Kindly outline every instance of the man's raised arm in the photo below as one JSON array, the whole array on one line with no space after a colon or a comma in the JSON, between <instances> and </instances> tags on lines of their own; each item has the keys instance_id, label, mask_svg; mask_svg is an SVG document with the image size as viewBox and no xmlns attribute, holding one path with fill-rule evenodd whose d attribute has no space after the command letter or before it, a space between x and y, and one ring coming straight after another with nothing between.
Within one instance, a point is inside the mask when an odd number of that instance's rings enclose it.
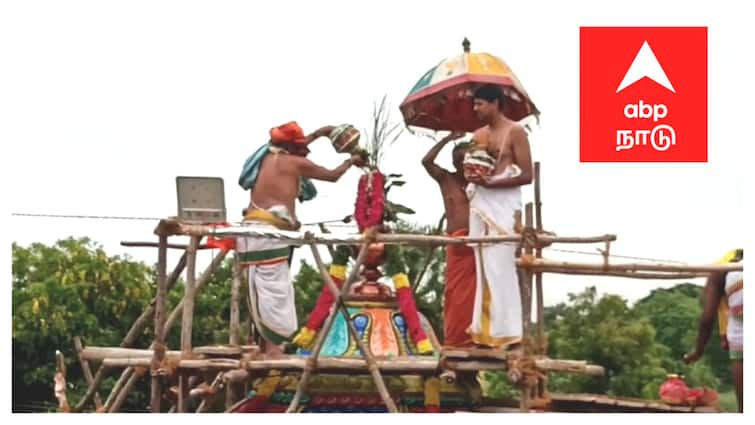
<instances>
[{"instance_id":1,"label":"man's raised arm","mask_svg":"<svg viewBox=\"0 0 755 425\"><path fill-rule=\"evenodd\" d=\"M427 153L422 160L422 164L432 178L439 181L444 175L449 174L449 172L436 164L435 163L436 158L439 153L447 143L463 136L463 133L459 132L453 132L434 145Z\"/></svg>"},{"instance_id":2,"label":"man's raised arm","mask_svg":"<svg viewBox=\"0 0 755 425\"><path fill-rule=\"evenodd\" d=\"M331 125L329 125L321 128L310 134L306 136L305 144L308 144L321 137L328 136L335 127Z\"/></svg>"}]
</instances>

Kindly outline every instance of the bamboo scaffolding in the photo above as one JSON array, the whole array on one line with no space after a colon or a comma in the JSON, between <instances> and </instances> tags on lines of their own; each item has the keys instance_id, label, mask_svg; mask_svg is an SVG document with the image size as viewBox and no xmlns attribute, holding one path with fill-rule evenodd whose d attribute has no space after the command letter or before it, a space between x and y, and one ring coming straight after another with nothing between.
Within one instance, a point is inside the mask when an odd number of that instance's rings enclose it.
<instances>
[{"instance_id":1,"label":"bamboo scaffolding","mask_svg":"<svg viewBox=\"0 0 755 425\"><path fill-rule=\"evenodd\" d=\"M116 400L125 400L125 398L138 380L139 376L134 377L134 367L152 367L152 362L148 365L134 362L133 364L128 364L117 384L113 389L105 405L105 409L109 411L113 410L112 403ZM217 268L225 257L227 251L222 251L216 255L200 277L195 288L195 292L204 285L205 282L209 280L213 271ZM184 303L183 300L176 307L162 327L162 340L164 341L177 320L178 315L181 313ZM169 285L174 285L186 264L186 253L185 251L169 280ZM132 357L140 355L138 351L121 350L112 356L123 356ZM169 351L162 355L165 357L180 357L180 351L173 352ZM136 337L137 333L133 332L138 326L134 326L128 334ZM103 362L103 367L115 364L111 362ZM85 349L88 355L94 355L93 350ZM150 345L149 352L153 353L154 342ZM96 351L98 347L90 347ZM102 358L107 356L100 355L99 357ZM99 347L100 350L105 347Z\"/></svg>"},{"instance_id":2,"label":"bamboo scaffolding","mask_svg":"<svg viewBox=\"0 0 755 425\"><path fill-rule=\"evenodd\" d=\"M312 355L308 357L301 377L295 393L286 411L288 413L295 412L298 406L313 371L316 367L320 352L324 344L326 335L328 334L334 322L336 310L332 309L322 328L318 334ZM357 277L360 268L367 255L369 244L365 243L361 248L357 258L355 264L343 285L339 295L345 295Z\"/></svg>"},{"instance_id":3,"label":"bamboo scaffolding","mask_svg":"<svg viewBox=\"0 0 755 425\"><path fill-rule=\"evenodd\" d=\"M82 371L88 386L93 386L94 380L88 361L82 357L81 353L83 348L80 337L76 336L74 339L74 344L75 350L77 354ZM102 402L99 393L95 390L94 396L95 406L97 410L102 409Z\"/></svg>"},{"instance_id":4,"label":"bamboo scaffolding","mask_svg":"<svg viewBox=\"0 0 755 425\"><path fill-rule=\"evenodd\" d=\"M154 318L157 295L151 300L150 304L134 323L122 341L119 347L127 347L132 346L138 337L146 327L150 318ZM101 364L95 375L93 384L89 386L88 391L72 411L81 411L91 398L109 370ZM104 409L107 410L112 403L125 382L133 372L133 369L128 369L123 371L116 384L111 391L105 403ZM167 288L166 292L170 291L176 283L186 264L185 252L180 258L177 264L168 279Z\"/></svg>"},{"instance_id":5,"label":"bamboo scaffolding","mask_svg":"<svg viewBox=\"0 0 755 425\"><path fill-rule=\"evenodd\" d=\"M174 218L161 220L155 230L160 242L121 242L124 247L158 247L157 293L150 305L134 323L119 347L81 347L80 341L74 340L83 370L88 368L87 361L102 361L95 376L84 372L89 388L76 410L94 398L98 410L102 405L96 390L110 368L125 368L102 409L116 412L147 367L152 370L151 403L153 413L160 411L163 362L170 361L179 374L178 398L171 411L187 412L189 396L203 396L197 412L206 411L219 389L226 387L227 412L238 406L232 386L273 369L302 371L299 383L287 412L296 411L312 375L325 372L370 374L389 411L397 410L383 380L383 374L399 375L408 373L436 376L441 362L445 372L469 374L483 370L508 370L509 364L506 353L496 358L416 357L376 358L360 339L346 310L343 298L355 281L370 244L375 242L396 245L410 244L431 247L452 244L488 244L519 241L527 255L517 260L521 280L524 336L530 335L533 277L537 292L537 351L534 358L525 345L525 354L539 371L582 374L596 376L605 374L604 368L582 361L545 358L542 274L550 273L626 277L640 279L686 279L707 276L711 273L743 270L742 264L710 265L691 265L640 263L611 263L610 244L617 237L611 234L589 237L561 237L543 232L542 217L540 162L534 162L534 217L532 203L527 204L525 210L525 232L521 235L470 238L410 234L334 235L320 225L321 233L277 231L250 226L221 228L186 223ZM198 243L206 235L229 238L241 236L277 240L295 246L309 245L325 283L335 296L334 306L317 336L313 353L310 357L291 356L278 359L259 359L240 353L241 358L196 358L197 355L236 356L236 351L213 352L192 347L193 302L198 292L225 257L227 251L221 251L198 279L195 272L197 250L212 248ZM340 291L332 281L316 246L324 244L331 250L333 244L362 245L355 265ZM319 357L337 314L344 314L350 334L356 341L365 358ZM555 243L581 244L604 243L603 262L598 264L548 260L542 258L543 248ZM240 270L237 259L234 263L229 331L230 346L240 345ZM166 319L166 295L176 283L184 267L188 268L184 297ZM148 350L130 349L152 316L155 323L155 338ZM181 351L166 351L164 340L181 314ZM170 277L165 275L166 249L186 249ZM538 380L539 391L522 391L520 409L529 411L530 403L544 394L544 381ZM210 371L217 374L208 388L190 390L199 375L205 376ZM173 235L191 236L190 245L168 244L167 238ZM258 318L255 294L249 292L250 322Z\"/></svg>"},{"instance_id":6,"label":"bamboo scaffolding","mask_svg":"<svg viewBox=\"0 0 755 425\"><path fill-rule=\"evenodd\" d=\"M333 316L339 312L344 316L350 334L356 343L363 356L372 376L376 387L383 401L388 408L389 412L394 413L398 411L393 400L390 395L384 382L371 351L364 343L358 334L344 303L342 295L339 291L328 272L316 246L313 244L310 246L313 256L323 278L325 283L333 294L336 308L331 313Z\"/></svg>"},{"instance_id":7,"label":"bamboo scaffolding","mask_svg":"<svg viewBox=\"0 0 755 425\"><path fill-rule=\"evenodd\" d=\"M195 289L195 293L208 281L212 274L224 259L228 251L222 251L217 254L206 268L196 283ZM108 398L109 401L114 399L119 396L122 391L128 392L133 386L123 388L122 383L127 381L131 382L131 375L135 364L127 367L122 374L121 377ZM182 311L184 300L182 299L172 312L162 327L162 340L164 341L177 320ZM130 351L126 350L114 351L112 355L96 355L94 351L105 349L105 347L89 347L84 350L86 356L96 356L101 359L107 357L116 358L119 356L127 356L132 357L140 355L138 351ZM170 278L169 284L174 285L185 266L186 262L186 253L185 251ZM137 334L137 326L133 326L129 334L136 338ZM181 353L167 351L166 356L175 356ZM148 350L151 354L154 346L154 341ZM112 364L104 361L102 367ZM105 407L109 409L110 402L106 402ZM145 315L143 314L137 322Z\"/></svg>"}]
</instances>

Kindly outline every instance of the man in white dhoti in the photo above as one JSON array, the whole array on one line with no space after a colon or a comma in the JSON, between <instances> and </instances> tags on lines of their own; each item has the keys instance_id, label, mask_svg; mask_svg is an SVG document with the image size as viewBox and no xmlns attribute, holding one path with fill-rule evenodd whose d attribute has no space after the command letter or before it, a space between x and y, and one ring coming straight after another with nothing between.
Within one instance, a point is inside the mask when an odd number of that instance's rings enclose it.
<instances>
[{"instance_id":1,"label":"man in white dhoti","mask_svg":"<svg viewBox=\"0 0 755 425\"><path fill-rule=\"evenodd\" d=\"M297 123L291 122L270 130L270 142L262 147L246 161L239 182L242 187L251 191L250 205L245 214L244 224L257 227L266 227L272 230L297 230L300 226L295 213L295 200L304 201L314 198L316 191L309 179L335 182L353 165L363 165L361 156L354 155L337 168L329 170L315 164L306 158L309 151L307 145L318 137L326 135L334 127L325 127L306 137ZM265 341L263 349L268 357L278 357L283 353L280 344L290 339L298 328L295 307L294 293L289 270L292 250L290 246L277 240L243 237L237 239L236 246L242 266L248 267L250 299L257 301L254 306L259 315L260 332Z\"/></svg>"},{"instance_id":2,"label":"man in white dhoti","mask_svg":"<svg viewBox=\"0 0 755 425\"><path fill-rule=\"evenodd\" d=\"M484 149L494 160L494 167L491 176L470 176L467 191L470 201L470 237L502 235L512 235L520 231L522 202L521 197L521 186L532 182L532 162L527 134L521 126L505 117L502 111L504 99L501 87L487 84L477 89L474 94L474 109L477 115L486 125L474 133L475 149ZM471 333L473 341L479 345L496 348L512 348L521 342L523 332L521 299L516 267L517 243L501 243L475 246L477 285Z\"/></svg>"}]
</instances>

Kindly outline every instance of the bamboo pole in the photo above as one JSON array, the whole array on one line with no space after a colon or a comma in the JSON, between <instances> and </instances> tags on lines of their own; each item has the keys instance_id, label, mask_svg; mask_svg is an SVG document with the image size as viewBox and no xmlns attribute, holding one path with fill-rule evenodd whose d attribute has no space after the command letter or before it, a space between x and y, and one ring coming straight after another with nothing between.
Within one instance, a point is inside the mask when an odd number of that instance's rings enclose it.
<instances>
[{"instance_id":1,"label":"bamboo pole","mask_svg":"<svg viewBox=\"0 0 755 425\"><path fill-rule=\"evenodd\" d=\"M72 410L72 412L80 412L86 404L91 399L101 383L105 376L107 369L103 364L95 375L93 383L89 387L86 394Z\"/></svg>"},{"instance_id":2,"label":"bamboo pole","mask_svg":"<svg viewBox=\"0 0 755 425\"><path fill-rule=\"evenodd\" d=\"M308 358L297 356L291 356L278 359L262 359L245 361L224 358L189 360L179 360L178 369L197 370L227 371L228 379L235 381L248 379L249 375L242 372L263 372L271 369L296 371L307 369ZM423 356L399 356L391 358L376 358L375 362L382 373L399 374L411 373L436 374L440 360ZM604 370L601 366L587 364L586 361L555 359L540 357L533 360L536 368L547 371L594 375L602 375ZM448 358L444 360L447 370L469 372L480 370L507 370L506 360L496 359L454 359ZM347 372L362 373L368 371L363 359L353 358L325 357L317 360L317 370L323 372ZM102 361L112 367L135 366L139 367L149 365L150 357L137 358L106 359Z\"/></svg>"},{"instance_id":3,"label":"bamboo pole","mask_svg":"<svg viewBox=\"0 0 755 425\"><path fill-rule=\"evenodd\" d=\"M316 367L319 355L325 341L326 336L330 330L334 322L336 310L332 309L317 337L313 352L307 359L306 363L294 396L285 412L290 413L295 412L305 391L314 368ZM340 292L341 296L347 294L352 283L356 280L359 269L367 255L369 244L366 243L362 245L354 266L347 279L344 283Z\"/></svg>"},{"instance_id":4,"label":"bamboo pole","mask_svg":"<svg viewBox=\"0 0 755 425\"><path fill-rule=\"evenodd\" d=\"M123 403L126 399L128 395L139 380L143 376L139 372L135 370L131 375L121 391L119 392L111 406L107 409L108 413L114 413L119 411Z\"/></svg>"},{"instance_id":5,"label":"bamboo pole","mask_svg":"<svg viewBox=\"0 0 755 425\"><path fill-rule=\"evenodd\" d=\"M523 268L523 282L521 282L522 296L523 334L523 350L526 355L532 355L532 349L530 341L531 318L532 296L531 298L533 276L532 271ZM534 230L533 215L533 204L528 202L525 206L525 233ZM520 408L524 411L529 411L529 394L531 389L526 383L522 386L520 400ZM531 258L533 253L533 247L525 238L524 243L524 251L526 256Z\"/></svg>"},{"instance_id":6,"label":"bamboo pole","mask_svg":"<svg viewBox=\"0 0 755 425\"><path fill-rule=\"evenodd\" d=\"M151 364L151 413L160 413L160 406L162 390L161 379L157 373L162 363L165 351L163 329L165 318L165 312L167 293L166 271L167 257L167 241L168 237L164 235L160 235L159 237L156 304L155 305L154 336L153 345L155 348ZM187 262L190 260L187 255Z\"/></svg>"},{"instance_id":7,"label":"bamboo pole","mask_svg":"<svg viewBox=\"0 0 755 425\"><path fill-rule=\"evenodd\" d=\"M521 242L521 236L452 237L435 235L395 234L375 234L372 240L368 240L361 234L338 235L327 233L300 232L279 230L272 230L251 226L242 226L219 228L204 225L188 224L167 220L163 220L156 230L157 233L164 233L172 235L230 237L253 237L263 239L274 239L291 245L326 244L362 244L368 242L374 243L397 244L430 245L457 244L514 242ZM596 243L616 240L616 235L609 234L589 237L566 237L541 234L537 236L538 242L543 244L566 243L580 244L585 243Z\"/></svg>"},{"instance_id":8,"label":"bamboo pole","mask_svg":"<svg viewBox=\"0 0 755 425\"><path fill-rule=\"evenodd\" d=\"M230 320L229 333L229 342L231 346L236 346L240 345L240 299L241 277L241 268L239 264L237 256L234 256L233 265L233 276L231 292Z\"/></svg>"},{"instance_id":9,"label":"bamboo pole","mask_svg":"<svg viewBox=\"0 0 755 425\"><path fill-rule=\"evenodd\" d=\"M398 411L393 400L390 395L384 382L371 351L364 343L360 337L344 304L342 296L339 290L333 281L324 264L317 248L315 245L310 245L315 261L323 277L325 283L333 294L335 307L343 315L348 327L349 332L363 355L376 387L384 402L388 408L389 412L394 413ZM337 314L335 310L330 314Z\"/></svg>"},{"instance_id":10,"label":"bamboo pole","mask_svg":"<svg viewBox=\"0 0 755 425\"><path fill-rule=\"evenodd\" d=\"M531 295L532 287L532 272L524 268L523 273L523 282L519 283L522 291L521 296L524 340L527 341L530 335L531 321L531 313L532 299ZM533 204L528 202L525 206L525 231L529 231L533 229ZM525 254L530 258L533 253L533 247L525 241L524 246ZM529 344L524 344L525 352L529 354Z\"/></svg>"},{"instance_id":11,"label":"bamboo pole","mask_svg":"<svg viewBox=\"0 0 755 425\"><path fill-rule=\"evenodd\" d=\"M240 296L242 280L242 270L239 263L237 255L234 255L233 264L233 276L231 298L230 327L229 332L229 345L236 346L240 345L241 336L240 333ZM242 394L237 384L230 383L225 386L226 391L226 395L225 399L226 407L230 407L236 401L241 398ZM202 405L199 406L198 412L202 411Z\"/></svg>"},{"instance_id":12,"label":"bamboo pole","mask_svg":"<svg viewBox=\"0 0 755 425\"><path fill-rule=\"evenodd\" d=\"M131 370L137 367L150 367L152 364L152 357L143 357L119 358L106 358L102 360L103 364L108 367L115 368L121 368L125 367ZM126 379L131 378L128 374Z\"/></svg>"},{"instance_id":13,"label":"bamboo pole","mask_svg":"<svg viewBox=\"0 0 755 425\"><path fill-rule=\"evenodd\" d=\"M94 384L94 380L88 361L83 358L81 354L83 349L80 336L74 336L74 345L82 370L84 376L87 383L90 387ZM102 402L99 394L96 390L94 396L95 406L98 411L102 406Z\"/></svg>"},{"instance_id":14,"label":"bamboo pole","mask_svg":"<svg viewBox=\"0 0 755 425\"><path fill-rule=\"evenodd\" d=\"M112 389L106 400L105 404L102 410L106 412L109 411L123 387L126 382L130 379L132 375L135 371L133 367L127 367L123 372ZM112 366L108 365L103 361L101 368L112 368ZM146 358L147 363L144 367L149 367L151 363L151 358Z\"/></svg>"},{"instance_id":15,"label":"bamboo pole","mask_svg":"<svg viewBox=\"0 0 755 425\"><path fill-rule=\"evenodd\" d=\"M150 305L134 323L134 324L121 344L122 347L128 347L132 345L143 331L147 324L149 319L154 317L156 307L157 295L151 301ZM168 278L166 286L166 294L172 290L177 282L186 265L186 254L184 251L178 262L171 274Z\"/></svg>"},{"instance_id":16,"label":"bamboo pole","mask_svg":"<svg viewBox=\"0 0 755 425\"><path fill-rule=\"evenodd\" d=\"M542 272L536 272L535 275L537 318L536 316L537 330L537 354L545 354L544 333L544 305L543 282L543 277ZM535 213L535 221L536 231L539 233L543 231L542 216L541 187L540 161L534 162L534 191ZM535 257L539 259L542 258L542 248L538 247L535 251Z\"/></svg>"},{"instance_id":17,"label":"bamboo pole","mask_svg":"<svg viewBox=\"0 0 755 425\"><path fill-rule=\"evenodd\" d=\"M122 241L119 245L126 247L159 247L159 243L152 242L126 241ZM184 244L168 244L167 247L169 249L175 249L184 250L189 246ZM207 244L201 244L197 246L197 250L215 249L216 248Z\"/></svg>"},{"instance_id":18,"label":"bamboo pole","mask_svg":"<svg viewBox=\"0 0 755 425\"><path fill-rule=\"evenodd\" d=\"M60 351L56 350L56 372L54 376L54 394L58 401L58 411L69 412L70 408L67 398L67 390L66 373L67 373L64 356Z\"/></svg>"},{"instance_id":19,"label":"bamboo pole","mask_svg":"<svg viewBox=\"0 0 755 425\"><path fill-rule=\"evenodd\" d=\"M82 359L89 361L101 361L104 359L125 359L151 357L155 355L155 350L151 349L141 349L114 347L106 347L90 346L82 349ZM179 356L181 351L165 351L163 355L166 356Z\"/></svg>"},{"instance_id":20,"label":"bamboo pole","mask_svg":"<svg viewBox=\"0 0 755 425\"><path fill-rule=\"evenodd\" d=\"M637 279L664 280L680 280L705 278L709 276L710 272L706 273L700 272L695 273L679 272L666 272L624 271L607 271L590 269L570 268L553 268L549 267L541 269L537 268L538 273L567 274L568 275L593 276L618 277Z\"/></svg>"},{"instance_id":21,"label":"bamboo pole","mask_svg":"<svg viewBox=\"0 0 755 425\"><path fill-rule=\"evenodd\" d=\"M698 265L694 265L634 263L609 264L607 265L595 263L578 263L572 262L541 259L537 259L530 264L520 262L519 266L531 269L535 271L539 270L544 272L548 272L552 269L589 271L593 272L598 271L618 271L625 272L648 271L671 272L698 274L699 273L726 272L733 271L742 271L744 266L740 263Z\"/></svg>"},{"instance_id":22,"label":"bamboo pole","mask_svg":"<svg viewBox=\"0 0 755 425\"><path fill-rule=\"evenodd\" d=\"M199 242L199 237L192 235L187 252L187 273L185 285L182 325L181 328L181 355L182 359L190 359L192 355L192 333L194 306L196 275L196 249ZM189 390L188 380L189 376L185 373L179 373L178 412L183 413L188 412Z\"/></svg>"}]
</instances>

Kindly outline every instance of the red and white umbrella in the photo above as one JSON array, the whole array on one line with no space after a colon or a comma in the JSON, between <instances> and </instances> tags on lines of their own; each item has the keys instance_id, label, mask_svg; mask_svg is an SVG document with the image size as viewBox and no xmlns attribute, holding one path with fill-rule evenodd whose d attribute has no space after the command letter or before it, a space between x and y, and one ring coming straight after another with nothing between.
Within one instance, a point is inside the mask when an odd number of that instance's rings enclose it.
<instances>
[{"instance_id":1,"label":"red and white umbrella","mask_svg":"<svg viewBox=\"0 0 755 425\"><path fill-rule=\"evenodd\" d=\"M488 53L470 53L470 43L466 38L463 43L464 50L463 54L445 59L425 73L413 87L400 107L406 125L441 131L462 131L471 132L483 126L473 111L473 93L476 88L485 84L496 84L502 87L505 97L503 113L510 119L520 121L529 116L538 117L540 113L521 83L508 65L500 58Z\"/></svg>"}]
</instances>

